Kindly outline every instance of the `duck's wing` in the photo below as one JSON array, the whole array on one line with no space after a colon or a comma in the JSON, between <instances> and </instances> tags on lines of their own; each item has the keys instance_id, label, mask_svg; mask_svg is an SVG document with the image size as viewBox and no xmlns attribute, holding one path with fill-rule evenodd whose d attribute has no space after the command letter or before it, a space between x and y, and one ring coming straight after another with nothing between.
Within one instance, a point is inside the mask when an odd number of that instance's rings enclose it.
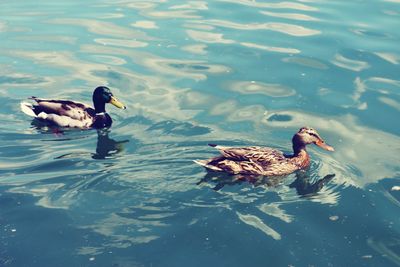
<instances>
[{"instance_id":1,"label":"duck's wing","mask_svg":"<svg viewBox=\"0 0 400 267\"><path fill-rule=\"evenodd\" d=\"M227 147L216 145L209 145L214 147L219 150L223 157L231 160L242 161L248 161L259 164L263 165L267 165L282 161L286 159L284 155L281 151L267 147L260 147L256 146L246 147Z\"/></svg>"},{"instance_id":2,"label":"duck's wing","mask_svg":"<svg viewBox=\"0 0 400 267\"><path fill-rule=\"evenodd\" d=\"M208 160L195 160L194 162L208 169L215 171L221 171L233 174L258 175L262 175L263 171L262 167L258 164L247 160L240 160L228 159L223 156L219 156Z\"/></svg>"},{"instance_id":3,"label":"duck's wing","mask_svg":"<svg viewBox=\"0 0 400 267\"><path fill-rule=\"evenodd\" d=\"M21 103L21 110L25 113L29 115L48 122L59 126L66 127L88 128L93 124L95 116L95 110L88 105L81 103L72 101L64 100L57 100L43 99L35 97L30 98L36 102L34 105L25 102Z\"/></svg>"},{"instance_id":4,"label":"duck's wing","mask_svg":"<svg viewBox=\"0 0 400 267\"><path fill-rule=\"evenodd\" d=\"M38 115L43 112L47 114L55 114L61 116L66 116L72 119L81 121L85 120L89 117L94 117L94 109L89 106L89 105L77 102L66 100L55 100L45 99L34 97L30 98L37 102L33 106L33 110L36 115Z\"/></svg>"}]
</instances>

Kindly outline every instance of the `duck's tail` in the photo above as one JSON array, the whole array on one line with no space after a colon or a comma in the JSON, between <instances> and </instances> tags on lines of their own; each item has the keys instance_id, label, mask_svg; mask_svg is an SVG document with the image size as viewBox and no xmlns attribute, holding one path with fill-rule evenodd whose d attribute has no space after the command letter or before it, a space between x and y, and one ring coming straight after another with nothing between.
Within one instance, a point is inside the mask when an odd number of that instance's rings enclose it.
<instances>
[{"instance_id":1,"label":"duck's tail","mask_svg":"<svg viewBox=\"0 0 400 267\"><path fill-rule=\"evenodd\" d=\"M192 161L199 165L211 170L218 171L222 171L222 169L213 165L207 163L211 162L208 160L194 160Z\"/></svg>"},{"instance_id":2,"label":"duck's tail","mask_svg":"<svg viewBox=\"0 0 400 267\"><path fill-rule=\"evenodd\" d=\"M193 162L201 166L205 167L207 165L208 161L206 160L193 160Z\"/></svg>"},{"instance_id":3,"label":"duck's tail","mask_svg":"<svg viewBox=\"0 0 400 267\"><path fill-rule=\"evenodd\" d=\"M219 145L210 143L209 145L208 143L209 146L217 149L220 150L228 149L229 147Z\"/></svg>"},{"instance_id":4,"label":"duck's tail","mask_svg":"<svg viewBox=\"0 0 400 267\"><path fill-rule=\"evenodd\" d=\"M21 102L20 105L21 111L28 115L28 116L37 117L36 113L34 112L34 108L32 104L27 102Z\"/></svg>"}]
</instances>

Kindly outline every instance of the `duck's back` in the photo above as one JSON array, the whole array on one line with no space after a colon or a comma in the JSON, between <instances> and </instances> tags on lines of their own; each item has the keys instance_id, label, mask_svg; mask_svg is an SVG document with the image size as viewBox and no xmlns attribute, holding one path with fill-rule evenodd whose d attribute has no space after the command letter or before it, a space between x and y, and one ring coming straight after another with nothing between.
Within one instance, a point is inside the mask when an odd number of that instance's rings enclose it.
<instances>
[{"instance_id":1,"label":"duck's back","mask_svg":"<svg viewBox=\"0 0 400 267\"><path fill-rule=\"evenodd\" d=\"M34 111L37 115L42 112L49 114L57 114L57 115L70 117L72 119L79 120L83 121L94 116L94 109L89 106L89 105L77 102L66 100L54 100L44 99L33 97L31 98L36 101L37 104L34 107Z\"/></svg>"},{"instance_id":2,"label":"duck's back","mask_svg":"<svg viewBox=\"0 0 400 267\"><path fill-rule=\"evenodd\" d=\"M268 147L260 147L256 146L246 147L221 147L217 146L216 148L220 150L221 154L225 157L229 159L243 161L249 161L263 165L268 165L273 164L286 159L285 155L281 151Z\"/></svg>"}]
</instances>

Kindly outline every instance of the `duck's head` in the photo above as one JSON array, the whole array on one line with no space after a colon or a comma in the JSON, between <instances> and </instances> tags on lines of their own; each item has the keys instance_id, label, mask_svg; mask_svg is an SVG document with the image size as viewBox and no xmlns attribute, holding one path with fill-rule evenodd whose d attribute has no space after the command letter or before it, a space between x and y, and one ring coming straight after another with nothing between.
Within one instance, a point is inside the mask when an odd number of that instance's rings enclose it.
<instances>
[{"instance_id":1,"label":"duck's head","mask_svg":"<svg viewBox=\"0 0 400 267\"><path fill-rule=\"evenodd\" d=\"M334 148L325 143L325 141L323 140L315 129L308 127L302 127L293 137L292 141L295 152L299 149L305 147L305 145L311 144L315 144L320 147L326 150L330 151L334 151Z\"/></svg>"},{"instance_id":2,"label":"duck's head","mask_svg":"<svg viewBox=\"0 0 400 267\"><path fill-rule=\"evenodd\" d=\"M106 112L105 111L105 103L109 103L117 107L122 109L126 109L125 105L118 101L113 95L111 91L108 87L104 86L99 86L94 90L93 95L93 102L95 107L96 113Z\"/></svg>"}]
</instances>

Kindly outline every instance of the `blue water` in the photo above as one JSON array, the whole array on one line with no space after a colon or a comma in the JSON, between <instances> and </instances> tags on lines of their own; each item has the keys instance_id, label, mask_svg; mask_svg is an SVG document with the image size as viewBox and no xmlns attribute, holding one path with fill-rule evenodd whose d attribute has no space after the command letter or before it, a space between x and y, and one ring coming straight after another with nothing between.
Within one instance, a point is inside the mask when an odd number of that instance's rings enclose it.
<instances>
[{"instance_id":1,"label":"blue water","mask_svg":"<svg viewBox=\"0 0 400 267\"><path fill-rule=\"evenodd\" d=\"M400 266L400 123L400 0L342 1L259 1L241 0L195 1L158 0L150 1L117 0L85 1L15 1L3 0L0 5L0 266L352 266ZM235 181L230 176L210 175L191 160L208 158L217 154L207 143L230 145L267 145L290 152L292 135L305 124L316 128L326 141L335 148L334 154L310 146L311 168L301 176L294 174L280 179L265 179L257 182ZM40 127L19 110L19 103L30 96L70 99L91 103L92 90L99 85L107 85L127 107L125 111L109 106L108 111L114 119L113 127L107 131L55 129ZM336 176L317 187L318 181L331 174Z\"/></svg>"}]
</instances>

